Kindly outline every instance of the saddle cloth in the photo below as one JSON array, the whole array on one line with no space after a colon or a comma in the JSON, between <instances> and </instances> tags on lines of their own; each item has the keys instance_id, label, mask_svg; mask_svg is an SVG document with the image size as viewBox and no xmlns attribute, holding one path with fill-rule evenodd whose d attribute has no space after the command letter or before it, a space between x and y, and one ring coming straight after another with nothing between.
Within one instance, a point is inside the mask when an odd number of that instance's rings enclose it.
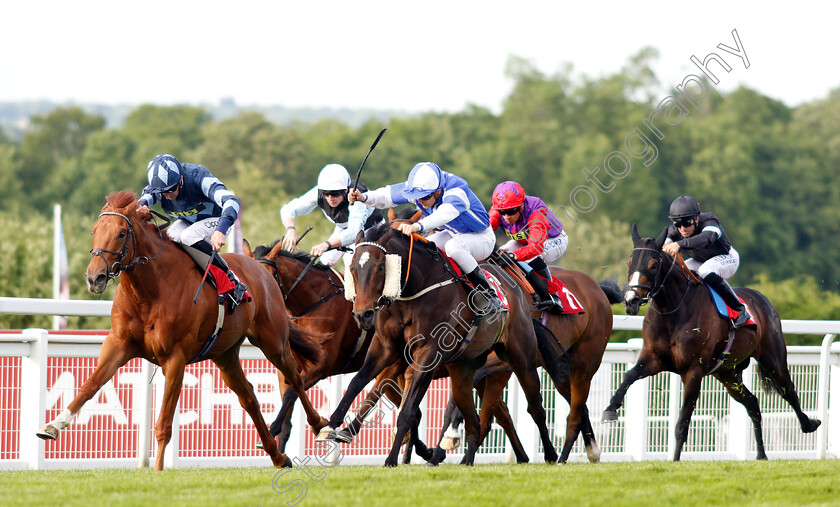
<instances>
[{"instance_id":1,"label":"saddle cloth","mask_svg":"<svg viewBox=\"0 0 840 507\"><path fill-rule=\"evenodd\" d=\"M738 314L737 312L727 306L720 295L712 288L705 284L704 285L708 288L715 306L719 314L722 318L731 320L736 318ZM742 298L738 297L738 298L745 306L750 316L746 323L744 325L746 326L751 325L757 327L757 322L752 318L752 313Z\"/></svg>"},{"instance_id":2,"label":"saddle cloth","mask_svg":"<svg viewBox=\"0 0 840 507\"><path fill-rule=\"evenodd\" d=\"M585 310L580 302L560 279L552 277L552 280L548 283L549 293L557 295L561 299L563 308L562 314L571 314L584 313Z\"/></svg>"}]
</instances>

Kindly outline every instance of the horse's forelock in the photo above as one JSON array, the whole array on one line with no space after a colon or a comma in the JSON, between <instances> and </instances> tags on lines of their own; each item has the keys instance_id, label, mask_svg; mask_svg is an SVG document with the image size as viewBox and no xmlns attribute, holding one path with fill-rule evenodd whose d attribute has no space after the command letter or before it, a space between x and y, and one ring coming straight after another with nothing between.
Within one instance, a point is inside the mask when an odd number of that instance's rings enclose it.
<instances>
[{"instance_id":1,"label":"horse's forelock","mask_svg":"<svg viewBox=\"0 0 840 507\"><path fill-rule=\"evenodd\" d=\"M134 211L136 208L137 196L135 193L128 191L117 191L119 192L114 192L108 195L106 199L106 203L102 210L104 211L111 210Z\"/></svg>"}]
</instances>

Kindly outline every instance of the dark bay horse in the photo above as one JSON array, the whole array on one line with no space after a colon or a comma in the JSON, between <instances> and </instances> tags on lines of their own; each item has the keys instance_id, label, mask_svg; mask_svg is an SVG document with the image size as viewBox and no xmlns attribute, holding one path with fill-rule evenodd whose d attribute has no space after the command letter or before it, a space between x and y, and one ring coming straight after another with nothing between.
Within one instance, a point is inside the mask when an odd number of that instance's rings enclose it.
<instances>
[{"instance_id":1,"label":"dark bay horse","mask_svg":"<svg viewBox=\"0 0 840 507\"><path fill-rule=\"evenodd\" d=\"M620 291L615 281L605 280L599 283L584 273L552 266L551 271L553 277L562 281L586 311L582 313L557 315L548 313L546 325L550 334L566 352L564 359L564 369L568 369L567 380L559 385L558 390L570 405L564 441L559 461L563 464L567 461L578 434L582 435L588 459L592 462L599 461L600 453L586 406L592 379L599 367L612 330L613 316L610 305L621 301ZM482 409L481 425L481 441L490 430L490 421L485 418ZM456 428L461 415L454 412L445 416L445 422L451 421ZM435 458L442 458L442 451L436 449ZM533 313L534 319L540 319L539 313ZM502 392L498 391L496 396L501 397Z\"/></svg>"},{"instance_id":2,"label":"dark bay horse","mask_svg":"<svg viewBox=\"0 0 840 507\"><path fill-rule=\"evenodd\" d=\"M528 410L538 427L545 450L546 462L556 462L557 454L548 434L536 366L537 349L555 357L546 366L556 384L562 382L556 343L538 343L529 312L529 304L518 286L503 285L510 305L510 313L486 316L474 333L468 333L475 314L469 300L471 292L454 278L437 249L419 236L408 237L386 225L359 234L351 267L352 280L346 280L355 292L353 313L362 329L375 327L374 339L363 364L331 418L328 426L322 429L318 439L335 439L335 433L354 398L368 382L385 368L403 357L413 370L398 419L395 441L384 466L396 466L399 448L438 365L445 365L449 373L455 403L465 416L467 439L465 464L473 464L479 436L479 422L472 396L475 370L482 365L491 349L510 364L524 390L528 403ZM493 273L500 277L500 267L485 265Z\"/></svg>"},{"instance_id":3,"label":"dark bay horse","mask_svg":"<svg viewBox=\"0 0 840 507\"><path fill-rule=\"evenodd\" d=\"M317 361L320 351L311 345L313 338L289 321L279 287L267 271L256 261L240 254L225 254L225 260L247 286L252 299L239 305L233 314L225 314L224 325L214 343L209 341L216 325L219 309L217 296L212 289L203 290L197 303L193 304L193 296L203 277L188 254L167 237L165 233L137 213L136 195L128 191L110 194L93 229L93 257L86 271L86 281L91 292L101 294L111 280L120 277L121 281L116 291L111 314L112 327L102 346L96 369L84 383L79 393L59 417L43 427L38 436L45 439L55 439L89 399L130 359L140 357L160 366L165 378L163 399L155 430L158 446L155 470L162 470L165 448L171 437L173 416L180 393L186 364L199 358L212 360L218 367L225 382L238 396L240 403L254 423L264 448L275 466L291 466L291 460L279 451L263 419L251 385L246 379L239 360L239 347L246 336L281 371L303 402L309 424L316 428L324 422L307 398L297 373L298 366L291 352L309 361Z\"/></svg>"},{"instance_id":4,"label":"dark bay horse","mask_svg":"<svg viewBox=\"0 0 840 507\"><path fill-rule=\"evenodd\" d=\"M352 303L345 299L343 279L332 269L320 263L311 263L312 259L308 254L287 252L278 241L270 247L259 245L252 250L249 243L245 242L243 248L246 255L252 256L268 267L284 294L288 311L296 325L319 334L318 345L323 353L317 361L304 364L299 376L306 390L321 380L334 375L358 371L365 357L373 336L373 330L362 336L352 313ZM392 385L405 386L403 374L408 366L404 361L398 361L380 374L363 406L374 407L382 393L395 405L400 405L403 393L393 389ZM283 400L282 407L270 428L271 434L277 437L279 450L284 453L291 429L291 420L296 394L286 386L282 372L278 372ZM502 401L498 416L520 459L524 453L514 426ZM415 433L420 421L418 416L415 421L404 459L406 463L410 461L411 450L415 449L423 459L431 460L431 453ZM364 414L360 413L358 418L349 424L343 440L349 441L360 431ZM494 386L501 381L505 386L510 373L509 366L503 379L489 379L482 385L478 396L484 396L484 385ZM440 367L435 378L449 375L445 368ZM309 264L310 270L303 274ZM490 374L483 373L482 378Z\"/></svg>"},{"instance_id":5,"label":"dark bay horse","mask_svg":"<svg viewBox=\"0 0 840 507\"><path fill-rule=\"evenodd\" d=\"M357 371L364 360L373 332L362 335L352 315L352 304L344 298L344 280L329 267L320 263L312 263L309 270L303 274L313 258L303 253L293 253L282 249L282 245L278 240L270 248L260 244L252 251L247 241L243 246L244 252L262 263L275 279L283 295L285 306L296 325L312 332L319 338L313 345L321 349L321 355L317 360L303 365L300 374L302 384L307 390L321 380L334 375ZM280 451L284 452L290 435L292 414L297 395L294 390L288 389L283 372L278 371L279 384L282 395L282 406L270 428L271 434L277 438Z\"/></svg>"},{"instance_id":6,"label":"dark bay horse","mask_svg":"<svg viewBox=\"0 0 840 507\"><path fill-rule=\"evenodd\" d=\"M632 229L634 248L629 263L629 287L625 295L625 307L628 314L635 315L643 303L650 301L650 310L646 313L643 324L643 347L636 365L628 371L604 413L604 421L616 420L618 410L629 386L637 380L666 370L681 375L684 387L683 403L677 423L674 461L678 460L687 437L691 416L699 395L702 377L711 373L723 384L730 395L745 407L753 423L758 459L766 459L761 427L761 415L757 398L743 385L742 374L752 356L757 362L759 375L765 387L775 389L794 409L804 433L814 432L820 424L819 420L811 419L802 411L795 387L790 377L786 357L787 353L778 313L767 298L757 291L739 287L734 291L746 304L758 326L747 325L735 330L733 342L729 342L730 322L718 315L707 289L689 278L690 272L662 251L667 229L656 239L640 238L635 223Z\"/></svg>"}]
</instances>

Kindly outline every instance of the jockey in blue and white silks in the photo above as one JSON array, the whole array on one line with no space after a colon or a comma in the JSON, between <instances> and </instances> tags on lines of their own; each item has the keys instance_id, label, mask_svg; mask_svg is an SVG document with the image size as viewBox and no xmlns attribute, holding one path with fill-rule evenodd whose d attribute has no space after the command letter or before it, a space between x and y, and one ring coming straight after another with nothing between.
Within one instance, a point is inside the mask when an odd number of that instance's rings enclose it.
<instances>
[{"instance_id":1,"label":"jockey in blue and white silks","mask_svg":"<svg viewBox=\"0 0 840 507\"><path fill-rule=\"evenodd\" d=\"M328 238L311 249L310 255L314 257L320 256L320 262L330 266L335 265L343 257L345 269L348 267L353 254L352 248L359 232L383 222L383 212L365 206L361 203L350 204L347 199L347 193L352 183L346 168L339 164L327 164L319 173L317 185L299 197L293 199L280 209L282 222L286 229L286 234L283 239L283 248L293 252L297 247L298 238L294 218L310 213L317 208L321 209L325 217L336 226ZM342 256L341 250L333 250L337 247L351 248ZM367 187L359 181L359 189L366 191Z\"/></svg>"},{"instance_id":2,"label":"jockey in blue and white silks","mask_svg":"<svg viewBox=\"0 0 840 507\"><path fill-rule=\"evenodd\" d=\"M240 202L232 191L228 190L222 182L201 165L180 162L173 155L161 154L151 160L147 168L149 183L138 200L138 208L146 208L160 202L162 209L175 220L167 229L167 233L172 240L199 250L212 257L214 265L224 270L234 285L231 294L235 304L239 303L246 290L245 286L236 278L218 252L225 243L225 236L238 217Z\"/></svg>"},{"instance_id":3,"label":"jockey in blue and white silks","mask_svg":"<svg viewBox=\"0 0 840 507\"><path fill-rule=\"evenodd\" d=\"M498 301L478 265L478 261L486 259L492 252L495 245L495 236L490 225L488 212L463 178L442 170L434 163L425 162L414 165L405 182L390 185L364 193L356 191L349 196L350 202L361 201L368 206L378 208L388 208L413 202L425 216L416 223L399 225L399 230L407 235L417 232L438 230L427 238L456 262L471 282L487 294L490 306L479 310L493 311L500 306Z\"/></svg>"}]
</instances>

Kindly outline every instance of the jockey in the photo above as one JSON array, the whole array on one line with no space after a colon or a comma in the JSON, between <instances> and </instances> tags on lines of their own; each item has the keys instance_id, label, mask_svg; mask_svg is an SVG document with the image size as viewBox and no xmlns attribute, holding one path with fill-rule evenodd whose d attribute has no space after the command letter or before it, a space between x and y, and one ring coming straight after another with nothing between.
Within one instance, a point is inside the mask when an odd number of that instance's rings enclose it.
<instances>
[{"instance_id":1,"label":"jockey","mask_svg":"<svg viewBox=\"0 0 840 507\"><path fill-rule=\"evenodd\" d=\"M537 306L539 310L562 310L561 300L555 295L549 293L548 282L553 279L547 264L556 261L564 255L568 244L568 237L560 221L540 198L526 195L522 185L511 180L498 184L492 194L492 206L489 213L491 226L495 231L501 226L510 240L499 248L503 251L509 252L527 273L527 277L541 299Z\"/></svg>"},{"instance_id":2,"label":"jockey","mask_svg":"<svg viewBox=\"0 0 840 507\"><path fill-rule=\"evenodd\" d=\"M191 247L209 256L213 264L224 271L235 287L228 292L235 306L240 303L247 287L238 280L218 252L225 243L226 234L237 219L240 208L240 200L203 166L190 163L180 163L176 157L164 153L153 158L148 165L148 184L138 201L138 210L143 214L149 215L148 207L160 202L163 209L175 220L167 229L168 236L174 241Z\"/></svg>"},{"instance_id":3,"label":"jockey","mask_svg":"<svg viewBox=\"0 0 840 507\"><path fill-rule=\"evenodd\" d=\"M318 175L317 185L301 196L292 200L280 209L282 222L287 231L283 241L283 248L293 252L297 247L298 238L295 226L295 217L308 214L318 206L329 221L335 224L335 228L327 240L314 246L309 253L314 257L321 256L320 262L333 267L342 257L342 251L328 249L339 247L352 247L359 232L383 222L383 212L369 208L360 203L351 205L348 201L347 194L352 183L349 173L341 164L327 164ZM352 250L344 254L344 266L348 268L353 254ZM360 182L359 187L365 192L368 188Z\"/></svg>"},{"instance_id":4,"label":"jockey","mask_svg":"<svg viewBox=\"0 0 840 507\"><path fill-rule=\"evenodd\" d=\"M405 182L390 185L364 193L357 191L352 192L349 197L351 202L362 201L368 206L379 208L389 208L410 202L416 204L425 216L417 222L400 224L399 230L406 235L418 232L440 229L427 238L454 260L483 297L476 298L476 312L482 316L500 310L501 304L478 265L478 261L486 259L492 252L495 245L495 236L489 225L489 216L483 204L471 190L465 180L451 173L442 170L434 163L425 162L414 165Z\"/></svg>"},{"instance_id":5,"label":"jockey","mask_svg":"<svg viewBox=\"0 0 840 507\"><path fill-rule=\"evenodd\" d=\"M674 223L667 228L667 238L662 250L672 256L676 255L678 251L683 251L686 265L693 271L708 285L718 292L729 307L739 313L733 324L735 328L741 327L749 318L749 314L726 280L734 275L739 266L739 254L731 245L716 216L712 213L701 213L699 205L693 197L683 195L677 198L671 204L668 218Z\"/></svg>"}]
</instances>

